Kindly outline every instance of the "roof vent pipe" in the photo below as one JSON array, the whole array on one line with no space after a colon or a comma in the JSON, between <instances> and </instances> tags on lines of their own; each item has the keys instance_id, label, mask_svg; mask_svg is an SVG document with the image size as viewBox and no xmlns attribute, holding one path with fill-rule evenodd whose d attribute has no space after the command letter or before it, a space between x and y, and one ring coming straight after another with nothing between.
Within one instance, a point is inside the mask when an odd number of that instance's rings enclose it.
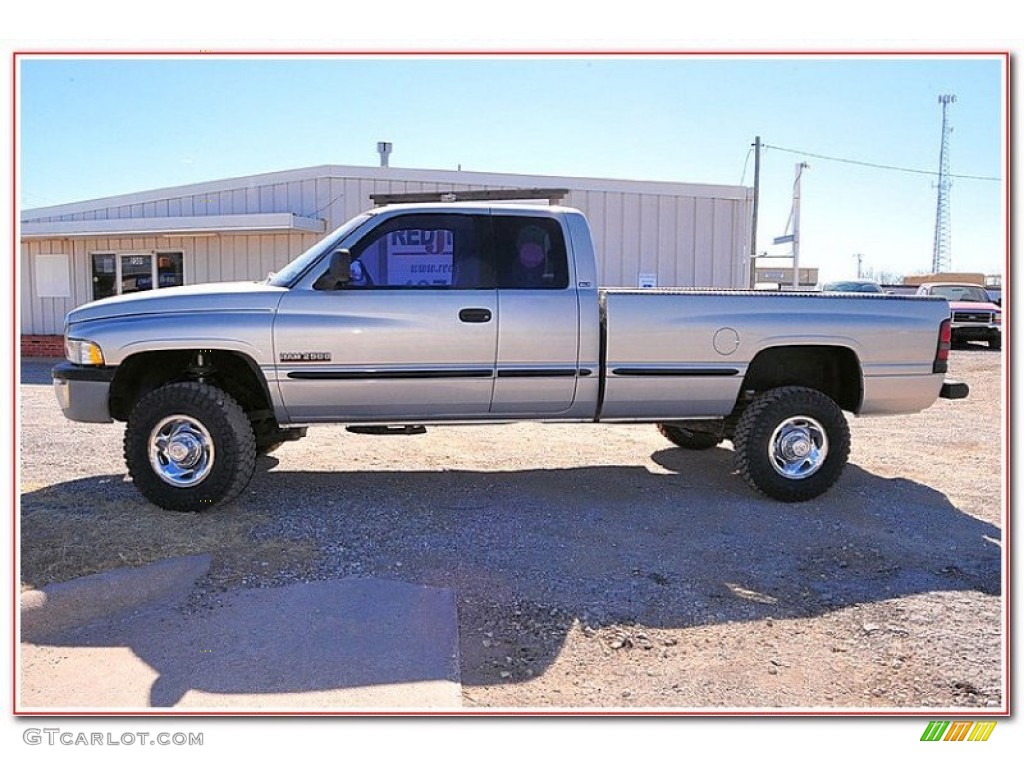
<instances>
[{"instance_id":1,"label":"roof vent pipe","mask_svg":"<svg viewBox=\"0 0 1024 768\"><path fill-rule=\"evenodd\" d=\"M377 150L380 155L380 167L384 168L389 167L389 156L392 150L392 143L388 142L377 142Z\"/></svg>"}]
</instances>

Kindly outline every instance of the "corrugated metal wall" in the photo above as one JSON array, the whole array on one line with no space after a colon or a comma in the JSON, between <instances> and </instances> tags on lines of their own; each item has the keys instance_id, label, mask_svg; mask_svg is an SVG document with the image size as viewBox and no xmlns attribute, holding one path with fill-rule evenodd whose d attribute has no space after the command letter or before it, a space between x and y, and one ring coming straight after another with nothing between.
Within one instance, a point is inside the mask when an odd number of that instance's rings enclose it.
<instances>
[{"instance_id":1,"label":"corrugated metal wall","mask_svg":"<svg viewBox=\"0 0 1024 768\"><path fill-rule=\"evenodd\" d=\"M661 287L702 287L741 288L747 285L746 261L749 244L750 203L745 199L702 198L686 196L590 191L572 191L565 204L583 210L591 223L598 255L599 281L604 286L637 286L639 274L656 274Z\"/></svg>"},{"instance_id":2,"label":"corrugated metal wall","mask_svg":"<svg viewBox=\"0 0 1024 768\"><path fill-rule=\"evenodd\" d=\"M319 235L279 234L257 235L224 235L212 237L170 237L34 240L22 242L21 294L21 334L58 334L63 332L64 316L73 308L93 300L90 255L96 253L131 253L182 252L184 256L184 271L186 284L213 282L263 279L269 272L278 270L295 256L316 242ZM64 299L39 297L35 287L34 256L49 253L68 254L71 258L71 297Z\"/></svg>"},{"instance_id":3,"label":"corrugated metal wall","mask_svg":"<svg viewBox=\"0 0 1024 768\"><path fill-rule=\"evenodd\" d=\"M372 205L370 194L485 189L534 186L570 188L565 204L582 210L591 222L598 254L599 284L606 286L637 286L640 274L656 274L659 286L746 288L750 229L751 197L746 188L579 179L436 172L437 180L430 180L431 172L321 166L314 168L199 185L155 192L26 212L23 221L72 221L285 212L326 221L327 232ZM92 299L90 253L183 251L186 283L263 278L315 242L319 236L307 234L225 234L213 236L29 240L22 241L21 278L21 333L26 334L61 333L65 312ZM34 256L57 253L71 254L72 296L66 299L39 298L34 286Z\"/></svg>"}]
</instances>

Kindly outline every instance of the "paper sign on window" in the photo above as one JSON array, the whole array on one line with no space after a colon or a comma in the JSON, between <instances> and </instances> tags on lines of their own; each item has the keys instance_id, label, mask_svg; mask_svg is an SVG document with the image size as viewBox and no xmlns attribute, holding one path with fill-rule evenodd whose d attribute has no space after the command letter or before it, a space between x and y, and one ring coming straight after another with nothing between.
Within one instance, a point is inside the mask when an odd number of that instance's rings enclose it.
<instances>
[{"instance_id":1,"label":"paper sign on window","mask_svg":"<svg viewBox=\"0 0 1024 768\"><path fill-rule=\"evenodd\" d=\"M388 281L389 285L436 286L450 286L452 282L452 271L454 244L453 232L449 230L432 230L406 229L390 233L387 237Z\"/></svg>"}]
</instances>

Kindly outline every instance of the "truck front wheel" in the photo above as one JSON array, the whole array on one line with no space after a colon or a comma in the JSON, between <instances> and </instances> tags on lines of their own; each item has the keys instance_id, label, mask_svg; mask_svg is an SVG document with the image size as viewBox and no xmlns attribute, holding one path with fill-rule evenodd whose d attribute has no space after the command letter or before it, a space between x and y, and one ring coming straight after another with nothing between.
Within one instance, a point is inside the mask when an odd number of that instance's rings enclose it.
<instances>
[{"instance_id":1,"label":"truck front wheel","mask_svg":"<svg viewBox=\"0 0 1024 768\"><path fill-rule=\"evenodd\" d=\"M256 445L252 427L244 411L234 399L218 388L203 383L186 382L166 385L141 398L132 410L127 423L124 440L124 456L134 483L146 499L163 508L178 511L202 511L235 498L250 481L255 467Z\"/></svg>"},{"instance_id":2,"label":"truck front wheel","mask_svg":"<svg viewBox=\"0 0 1024 768\"><path fill-rule=\"evenodd\" d=\"M747 406L737 426L734 440L736 469L754 489L772 498L787 502L807 501L823 494L837 481L847 462L850 445L849 427L841 410L833 400L819 391L804 387L788 386L770 390L759 395Z\"/></svg>"}]
</instances>

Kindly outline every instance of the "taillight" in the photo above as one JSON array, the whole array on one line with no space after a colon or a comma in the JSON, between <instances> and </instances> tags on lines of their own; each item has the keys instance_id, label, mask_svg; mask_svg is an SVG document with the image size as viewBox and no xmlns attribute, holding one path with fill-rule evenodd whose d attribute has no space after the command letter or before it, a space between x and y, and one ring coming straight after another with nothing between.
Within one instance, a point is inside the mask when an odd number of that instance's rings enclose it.
<instances>
[{"instance_id":1,"label":"taillight","mask_svg":"<svg viewBox=\"0 0 1024 768\"><path fill-rule=\"evenodd\" d=\"M948 317L940 325L938 342L935 359L933 365L933 373L946 373L948 369L948 361L951 344L952 335L951 330L951 321Z\"/></svg>"}]
</instances>

